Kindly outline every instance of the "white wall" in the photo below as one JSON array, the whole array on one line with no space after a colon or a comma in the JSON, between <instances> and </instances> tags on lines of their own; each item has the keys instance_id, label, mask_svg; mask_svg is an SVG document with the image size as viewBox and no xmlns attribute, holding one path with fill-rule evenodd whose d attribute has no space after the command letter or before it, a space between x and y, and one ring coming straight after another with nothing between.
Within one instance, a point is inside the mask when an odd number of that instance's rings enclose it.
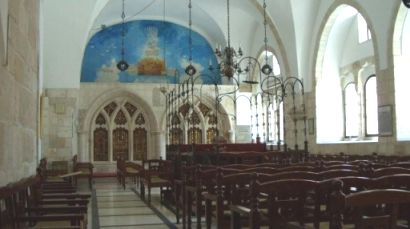
<instances>
[{"instance_id":1,"label":"white wall","mask_svg":"<svg viewBox=\"0 0 410 229\"><path fill-rule=\"evenodd\" d=\"M3 37L0 41L2 40L4 44L4 46L2 47L6 47L7 43L7 26L8 8L8 0L0 0L0 19L1 23L0 28L2 31L2 35ZM0 55L3 55L3 53L0 53ZM5 48L3 49L7 50ZM1 57L0 59L1 61ZM5 53L4 54L5 56Z\"/></svg>"},{"instance_id":2,"label":"white wall","mask_svg":"<svg viewBox=\"0 0 410 229\"><path fill-rule=\"evenodd\" d=\"M342 50L342 55L340 63L340 67L343 67L357 61L364 59L364 58L374 56L373 41L374 40L369 40L359 44L358 40L357 19L355 16L352 20L352 21L351 25L346 37L345 36L345 41Z\"/></svg>"},{"instance_id":3,"label":"white wall","mask_svg":"<svg viewBox=\"0 0 410 229\"><path fill-rule=\"evenodd\" d=\"M87 37L90 18L96 0L44 0L42 7L44 25L42 25L44 38L43 41L43 72L45 81L44 84L45 88L79 88L80 82L80 74L83 55Z\"/></svg>"}]
</instances>

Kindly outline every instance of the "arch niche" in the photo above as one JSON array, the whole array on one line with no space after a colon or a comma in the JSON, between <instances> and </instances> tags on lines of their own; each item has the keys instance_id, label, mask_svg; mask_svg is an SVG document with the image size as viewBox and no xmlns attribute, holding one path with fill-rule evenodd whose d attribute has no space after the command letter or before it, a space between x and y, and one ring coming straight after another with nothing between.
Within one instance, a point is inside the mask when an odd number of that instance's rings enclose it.
<instances>
[{"instance_id":1,"label":"arch niche","mask_svg":"<svg viewBox=\"0 0 410 229\"><path fill-rule=\"evenodd\" d=\"M110 92L106 92L99 96L92 103L85 115L81 126L79 147L80 156L83 161L90 161L98 165L114 164L117 157L121 156L127 160L136 161L160 157L160 139L157 121L153 112L146 102L138 96L131 92L122 90L115 90Z\"/></svg>"}]
</instances>

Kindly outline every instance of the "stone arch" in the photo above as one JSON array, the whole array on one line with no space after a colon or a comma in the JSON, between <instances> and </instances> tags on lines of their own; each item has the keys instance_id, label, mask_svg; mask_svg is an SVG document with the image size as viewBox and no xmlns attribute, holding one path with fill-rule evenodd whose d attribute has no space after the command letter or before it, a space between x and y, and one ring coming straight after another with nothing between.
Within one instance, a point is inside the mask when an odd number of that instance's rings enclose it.
<instances>
[{"instance_id":1,"label":"stone arch","mask_svg":"<svg viewBox=\"0 0 410 229\"><path fill-rule=\"evenodd\" d=\"M389 62L388 65L392 67L392 71L394 75L392 79L394 82L394 94L395 114L393 118L393 122L395 134L398 141L408 141L410 138L410 134L408 121L408 117L410 113L407 108L408 104L407 97L408 99L408 84L409 84L407 71L408 65L408 59L410 55L409 48L410 46L408 38L410 35L409 30L410 18L410 14L408 10L401 1L398 1L396 11L397 13L394 19L392 27L392 36L389 37L389 48L388 52L392 58L388 58ZM403 45L405 39L407 44Z\"/></svg>"},{"instance_id":2,"label":"stone arch","mask_svg":"<svg viewBox=\"0 0 410 229\"><path fill-rule=\"evenodd\" d=\"M273 50L271 51L276 55L284 73L288 74L291 72L290 67L289 61L287 53L285 49L284 43L277 28L274 23L273 19L269 16L267 16L267 27L276 41L278 45L277 49L275 49L271 47L268 48ZM251 0L251 2L258 11L263 15L263 6L256 0ZM264 48L265 47L260 47L260 48L257 53L257 54L261 53Z\"/></svg>"},{"instance_id":3,"label":"stone arch","mask_svg":"<svg viewBox=\"0 0 410 229\"><path fill-rule=\"evenodd\" d=\"M340 9L343 5L352 7L356 9L365 19L367 23L372 36L374 53L375 62L376 66L379 66L379 55L377 39L377 35L375 32L373 24L367 12L357 1L351 0L340 0L334 2L328 9L325 15L322 19L322 22L319 28L317 37L320 39L316 39L316 42L313 57L313 72L315 77L312 77L312 85L316 85L318 78L322 76L322 72L321 72L324 53L329 36L330 31L333 26L338 15L335 12Z\"/></svg>"},{"instance_id":4,"label":"stone arch","mask_svg":"<svg viewBox=\"0 0 410 229\"><path fill-rule=\"evenodd\" d=\"M328 9L322 20L319 30L313 56L313 70L312 85L314 85L314 89L316 106L316 118L317 116L316 127L317 131L316 138L317 142L336 141L341 141L343 130L343 117L339 114L343 113L340 104L342 104L342 96L341 91L335 90L341 82L337 82L337 79L325 78L325 74L333 75L340 74L339 69L337 70L329 68L329 72L323 72L325 64L325 60L327 45L330 40L332 30L336 24L337 19L341 12L347 8L345 7L353 7L365 19L372 37L372 46L374 55L374 61L378 67L379 65L379 55L377 41L377 36L375 33L374 27L366 10L357 1L351 0L342 0L338 1L335 1ZM336 99L332 106L326 108L334 113L328 115L334 116L335 120L340 120L340 122L334 121L332 125L333 133L329 134L330 133L325 134L321 129L324 129L330 120L326 120L325 115L318 112L321 106L324 107L324 101L318 98L323 98L323 94L329 92L331 97ZM330 84L332 89L324 89L329 87Z\"/></svg>"},{"instance_id":5,"label":"stone arch","mask_svg":"<svg viewBox=\"0 0 410 229\"><path fill-rule=\"evenodd\" d=\"M82 118L80 115L79 147L79 155L82 161L92 161L92 142L91 144L92 135L91 130L93 130L94 121L98 114L107 104L116 99L122 98L138 106L138 107L146 120L148 131L148 152L147 158L158 158L160 153L160 140L158 135L159 131L159 126L154 113L148 104L142 98L130 91L125 89L116 89L104 92L93 101L91 102L89 107ZM134 120L135 113L131 119Z\"/></svg>"}]
</instances>

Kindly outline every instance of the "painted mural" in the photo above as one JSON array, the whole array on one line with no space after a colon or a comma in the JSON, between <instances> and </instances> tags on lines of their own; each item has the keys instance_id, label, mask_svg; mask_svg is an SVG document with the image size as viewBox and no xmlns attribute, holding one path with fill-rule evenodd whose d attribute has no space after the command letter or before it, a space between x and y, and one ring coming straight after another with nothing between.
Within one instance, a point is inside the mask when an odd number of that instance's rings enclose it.
<instances>
[{"instance_id":1,"label":"painted mural","mask_svg":"<svg viewBox=\"0 0 410 229\"><path fill-rule=\"evenodd\" d=\"M130 83L134 82L139 83L176 83L181 82L188 77L184 71L185 67L189 65L189 29L185 27L169 22L147 20L141 21L132 21L124 24L125 31L124 42L125 51L124 58L129 63L129 68L123 72L119 71L116 66L117 62L121 60L121 38L122 28L121 24L114 25L101 30L92 37L86 47L82 65L81 82L119 82ZM205 38L193 31L192 34L192 56L193 64L197 70L197 77L196 83L212 84L215 83L214 77L215 73L210 72L208 69L209 64L217 66L217 59L211 47Z\"/></svg>"}]
</instances>

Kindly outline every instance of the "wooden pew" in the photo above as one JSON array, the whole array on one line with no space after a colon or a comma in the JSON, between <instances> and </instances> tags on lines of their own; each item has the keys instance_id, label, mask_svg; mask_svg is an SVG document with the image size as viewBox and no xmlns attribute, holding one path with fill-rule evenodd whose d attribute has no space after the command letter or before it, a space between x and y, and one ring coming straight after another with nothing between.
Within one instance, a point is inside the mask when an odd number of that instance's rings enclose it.
<instances>
[{"instance_id":1,"label":"wooden pew","mask_svg":"<svg viewBox=\"0 0 410 229\"><path fill-rule=\"evenodd\" d=\"M335 193L332 197L335 205L330 229L340 229L344 223L343 216L342 216L345 209L350 209L354 212L354 216L352 224L358 229L373 228L397 228L397 220L399 216L399 206L403 204L410 204L410 191L393 189L375 189L346 195L341 192Z\"/></svg>"},{"instance_id":2,"label":"wooden pew","mask_svg":"<svg viewBox=\"0 0 410 229\"><path fill-rule=\"evenodd\" d=\"M34 225L41 222L67 222L65 228L75 229L86 228L86 218L87 206L74 206L72 200L60 200L62 201L56 199L51 202L46 202L47 206L40 205L42 202L37 200L37 193L33 186L39 187L36 184L37 180L34 176L29 178L26 178L2 188L0 192L0 201L4 204L5 210L1 212L0 218L1 218L0 222L1 228L26 228L27 225ZM53 228L61 228L56 226Z\"/></svg>"}]
</instances>

